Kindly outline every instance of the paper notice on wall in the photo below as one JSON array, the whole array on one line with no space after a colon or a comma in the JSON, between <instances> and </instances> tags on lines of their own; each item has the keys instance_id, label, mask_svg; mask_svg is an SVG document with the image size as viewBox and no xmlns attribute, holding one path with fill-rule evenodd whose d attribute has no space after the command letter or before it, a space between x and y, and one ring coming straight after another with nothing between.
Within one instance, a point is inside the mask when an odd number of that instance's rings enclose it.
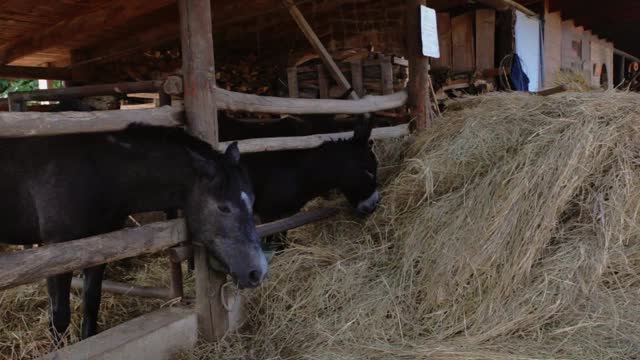
<instances>
[{"instance_id":1,"label":"paper notice on wall","mask_svg":"<svg viewBox=\"0 0 640 360\"><path fill-rule=\"evenodd\" d=\"M436 13L434 9L421 5L420 8L422 50L423 55L435 58L439 58L440 54L438 37L437 26Z\"/></svg>"}]
</instances>

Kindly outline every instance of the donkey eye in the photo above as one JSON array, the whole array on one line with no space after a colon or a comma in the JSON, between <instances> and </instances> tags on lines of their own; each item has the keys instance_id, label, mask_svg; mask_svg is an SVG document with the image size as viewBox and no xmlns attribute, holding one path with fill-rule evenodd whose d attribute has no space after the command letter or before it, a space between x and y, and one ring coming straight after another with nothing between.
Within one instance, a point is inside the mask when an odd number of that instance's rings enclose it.
<instances>
[{"instance_id":1,"label":"donkey eye","mask_svg":"<svg viewBox=\"0 0 640 360\"><path fill-rule=\"evenodd\" d=\"M231 210L228 206L224 205L218 205L218 210L224 213L230 213L231 211Z\"/></svg>"}]
</instances>

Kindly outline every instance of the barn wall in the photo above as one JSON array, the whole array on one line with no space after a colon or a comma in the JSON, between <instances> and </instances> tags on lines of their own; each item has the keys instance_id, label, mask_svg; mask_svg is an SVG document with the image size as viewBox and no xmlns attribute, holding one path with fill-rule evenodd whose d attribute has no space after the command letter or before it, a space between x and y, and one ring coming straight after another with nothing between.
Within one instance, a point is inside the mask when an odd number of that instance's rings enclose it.
<instances>
[{"instance_id":1,"label":"barn wall","mask_svg":"<svg viewBox=\"0 0 640 360\"><path fill-rule=\"evenodd\" d=\"M562 52L561 56L562 62L562 70L568 70L582 73L584 69L583 66L583 54L582 50L583 42L583 29L581 32L575 25L573 20L562 21Z\"/></svg>"},{"instance_id":2,"label":"barn wall","mask_svg":"<svg viewBox=\"0 0 640 360\"><path fill-rule=\"evenodd\" d=\"M603 65L606 65L607 77L607 88L613 88L613 51L614 47L613 43L609 42L594 35L591 36L591 61L592 75L590 79L593 87L600 86L600 77L603 70Z\"/></svg>"}]
</instances>

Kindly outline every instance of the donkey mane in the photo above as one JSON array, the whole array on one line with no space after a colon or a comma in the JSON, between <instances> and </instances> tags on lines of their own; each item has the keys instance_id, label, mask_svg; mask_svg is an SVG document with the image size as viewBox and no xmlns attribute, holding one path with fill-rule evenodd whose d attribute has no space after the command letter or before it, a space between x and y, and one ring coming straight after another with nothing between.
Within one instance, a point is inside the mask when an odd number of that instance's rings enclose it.
<instances>
[{"instance_id":1,"label":"donkey mane","mask_svg":"<svg viewBox=\"0 0 640 360\"><path fill-rule=\"evenodd\" d=\"M214 159L222 155L208 143L190 134L183 127L171 127L150 125L141 123L132 123L125 128L120 134L127 138L132 138L138 140L146 140L151 141L157 144L159 141L163 144L177 144L208 159Z\"/></svg>"}]
</instances>

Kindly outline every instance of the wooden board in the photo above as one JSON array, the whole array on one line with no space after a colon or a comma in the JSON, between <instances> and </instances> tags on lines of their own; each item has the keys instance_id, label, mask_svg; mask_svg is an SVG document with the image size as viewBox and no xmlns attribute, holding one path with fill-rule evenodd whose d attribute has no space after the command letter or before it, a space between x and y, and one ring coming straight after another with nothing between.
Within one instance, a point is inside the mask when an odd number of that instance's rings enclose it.
<instances>
[{"instance_id":1,"label":"wooden board","mask_svg":"<svg viewBox=\"0 0 640 360\"><path fill-rule=\"evenodd\" d=\"M452 68L452 39L451 22L451 18L449 13L437 13L437 20L439 41L440 51L440 58L435 58L431 59L432 67L443 67Z\"/></svg>"},{"instance_id":2,"label":"wooden board","mask_svg":"<svg viewBox=\"0 0 640 360\"><path fill-rule=\"evenodd\" d=\"M487 69L495 68L495 40L496 18L496 11L492 9L480 9L475 12L476 26L476 68L481 71Z\"/></svg>"},{"instance_id":3,"label":"wooden board","mask_svg":"<svg viewBox=\"0 0 640 360\"><path fill-rule=\"evenodd\" d=\"M543 74L543 82L545 87L550 87L554 85L555 75L560 70L561 66L562 40L562 20L559 12L545 13L544 30L545 36L543 58L544 67Z\"/></svg>"},{"instance_id":4,"label":"wooden board","mask_svg":"<svg viewBox=\"0 0 640 360\"><path fill-rule=\"evenodd\" d=\"M451 21L452 29L452 56L453 70L457 72L472 71L475 67L475 52L473 24L474 18L474 13L470 12L465 14L454 17Z\"/></svg>"}]
</instances>

